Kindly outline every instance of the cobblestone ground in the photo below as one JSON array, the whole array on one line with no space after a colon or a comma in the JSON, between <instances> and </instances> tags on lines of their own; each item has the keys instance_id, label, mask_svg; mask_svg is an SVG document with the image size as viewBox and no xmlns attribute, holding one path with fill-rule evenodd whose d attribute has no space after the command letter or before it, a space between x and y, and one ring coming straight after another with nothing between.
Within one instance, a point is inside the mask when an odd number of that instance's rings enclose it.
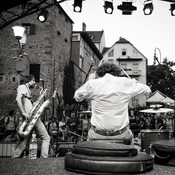
<instances>
[{"instance_id":1,"label":"cobblestone ground","mask_svg":"<svg viewBox=\"0 0 175 175\"><path fill-rule=\"evenodd\" d=\"M79 173L76 173L65 170L64 165L64 157L59 157L57 158L40 159L30 160L22 158L13 159L11 158L0 158L0 175L79 175L83 175ZM162 166L154 164L154 166L153 170L145 173L137 174L138 175L144 174L145 175L174 175L175 173L175 167L169 166ZM126 175L126 173L118 173L121 175Z\"/></svg>"}]
</instances>

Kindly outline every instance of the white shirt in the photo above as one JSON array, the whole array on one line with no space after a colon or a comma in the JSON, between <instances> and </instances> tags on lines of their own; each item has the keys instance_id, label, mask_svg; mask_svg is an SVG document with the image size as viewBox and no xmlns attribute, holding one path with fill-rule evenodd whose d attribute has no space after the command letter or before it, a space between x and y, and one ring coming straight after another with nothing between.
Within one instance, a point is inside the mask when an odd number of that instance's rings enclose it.
<instances>
[{"instance_id":1,"label":"white shirt","mask_svg":"<svg viewBox=\"0 0 175 175\"><path fill-rule=\"evenodd\" d=\"M25 97L25 96L30 97L31 96L31 92L29 88L25 85L19 85L17 89L17 97L20 93L21 94ZM26 113L29 113L33 107L32 103L30 102L32 101L27 98L23 98L23 106Z\"/></svg>"},{"instance_id":2,"label":"white shirt","mask_svg":"<svg viewBox=\"0 0 175 175\"><path fill-rule=\"evenodd\" d=\"M149 87L148 86L141 83L140 83L134 79L130 79L125 77L116 77L112 75L107 73L103 77L96 79L92 79L87 82L76 91L74 95L75 100L79 102L85 99L87 99L91 100L92 115L91 120L91 124L97 128L97 129L106 130L115 130L113 131L119 130L123 128L129 124L128 107L129 102L131 98L137 95L142 94L148 95L151 91Z\"/></svg>"}]
</instances>

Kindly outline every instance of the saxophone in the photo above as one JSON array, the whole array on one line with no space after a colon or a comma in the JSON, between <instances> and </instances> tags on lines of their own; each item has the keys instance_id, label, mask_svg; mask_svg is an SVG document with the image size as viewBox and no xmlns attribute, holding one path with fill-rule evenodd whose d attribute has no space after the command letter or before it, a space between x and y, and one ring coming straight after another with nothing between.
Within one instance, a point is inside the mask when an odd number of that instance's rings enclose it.
<instances>
[{"instance_id":1,"label":"saxophone","mask_svg":"<svg viewBox=\"0 0 175 175\"><path fill-rule=\"evenodd\" d=\"M34 105L30 112L30 116L28 120L24 120L18 127L17 130L18 134L22 137L27 137L30 133L35 125L37 121L47 106L48 107L50 105L50 101L48 98L45 102L44 99L45 95L46 96L48 89L43 90L43 88L40 92L40 95Z\"/></svg>"}]
</instances>

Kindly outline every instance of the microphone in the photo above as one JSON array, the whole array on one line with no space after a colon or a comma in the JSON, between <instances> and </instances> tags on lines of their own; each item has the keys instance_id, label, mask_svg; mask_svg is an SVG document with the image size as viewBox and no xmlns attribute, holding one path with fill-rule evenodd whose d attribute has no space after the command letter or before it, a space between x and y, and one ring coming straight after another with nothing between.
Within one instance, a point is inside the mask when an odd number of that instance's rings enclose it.
<instances>
[{"instance_id":1,"label":"microphone","mask_svg":"<svg viewBox=\"0 0 175 175\"><path fill-rule=\"evenodd\" d=\"M45 82L44 81L41 77L40 80L41 82Z\"/></svg>"}]
</instances>

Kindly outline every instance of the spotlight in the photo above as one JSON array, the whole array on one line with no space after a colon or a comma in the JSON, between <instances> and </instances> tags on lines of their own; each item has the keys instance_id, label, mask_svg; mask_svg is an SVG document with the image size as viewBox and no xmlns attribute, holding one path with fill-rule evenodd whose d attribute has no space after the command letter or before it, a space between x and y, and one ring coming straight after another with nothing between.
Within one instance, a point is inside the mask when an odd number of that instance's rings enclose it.
<instances>
[{"instance_id":1,"label":"spotlight","mask_svg":"<svg viewBox=\"0 0 175 175\"><path fill-rule=\"evenodd\" d=\"M110 14L114 13L113 12L113 8L114 10L113 5L113 0L111 1L107 1L107 0L103 3L105 3L104 6L105 13Z\"/></svg>"},{"instance_id":2,"label":"spotlight","mask_svg":"<svg viewBox=\"0 0 175 175\"><path fill-rule=\"evenodd\" d=\"M137 10L137 7L133 6L132 3L133 2L122 2L122 5L117 6L118 9L122 11L122 15L131 15L132 13L132 11Z\"/></svg>"},{"instance_id":3,"label":"spotlight","mask_svg":"<svg viewBox=\"0 0 175 175\"><path fill-rule=\"evenodd\" d=\"M145 1L144 2L144 6L143 10L145 15L149 15L152 14L154 6L153 8L153 5L152 0L147 0Z\"/></svg>"},{"instance_id":4,"label":"spotlight","mask_svg":"<svg viewBox=\"0 0 175 175\"><path fill-rule=\"evenodd\" d=\"M73 4L74 8L74 11L77 12L81 12L82 8L82 0L74 0L74 6Z\"/></svg>"},{"instance_id":5,"label":"spotlight","mask_svg":"<svg viewBox=\"0 0 175 175\"><path fill-rule=\"evenodd\" d=\"M37 18L40 22L45 22L47 19L48 15L48 11L46 9L42 9Z\"/></svg>"},{"instance_id":6,"label":"spotlight","mask_svg":"<svg viewBox=\"0 0 175 175\"><path fill-rule=\"evenodd\" d=\"M170 4L170 9L172 17L173 16L175 16L175 4Z\"/></svg>"}]
</instances>

